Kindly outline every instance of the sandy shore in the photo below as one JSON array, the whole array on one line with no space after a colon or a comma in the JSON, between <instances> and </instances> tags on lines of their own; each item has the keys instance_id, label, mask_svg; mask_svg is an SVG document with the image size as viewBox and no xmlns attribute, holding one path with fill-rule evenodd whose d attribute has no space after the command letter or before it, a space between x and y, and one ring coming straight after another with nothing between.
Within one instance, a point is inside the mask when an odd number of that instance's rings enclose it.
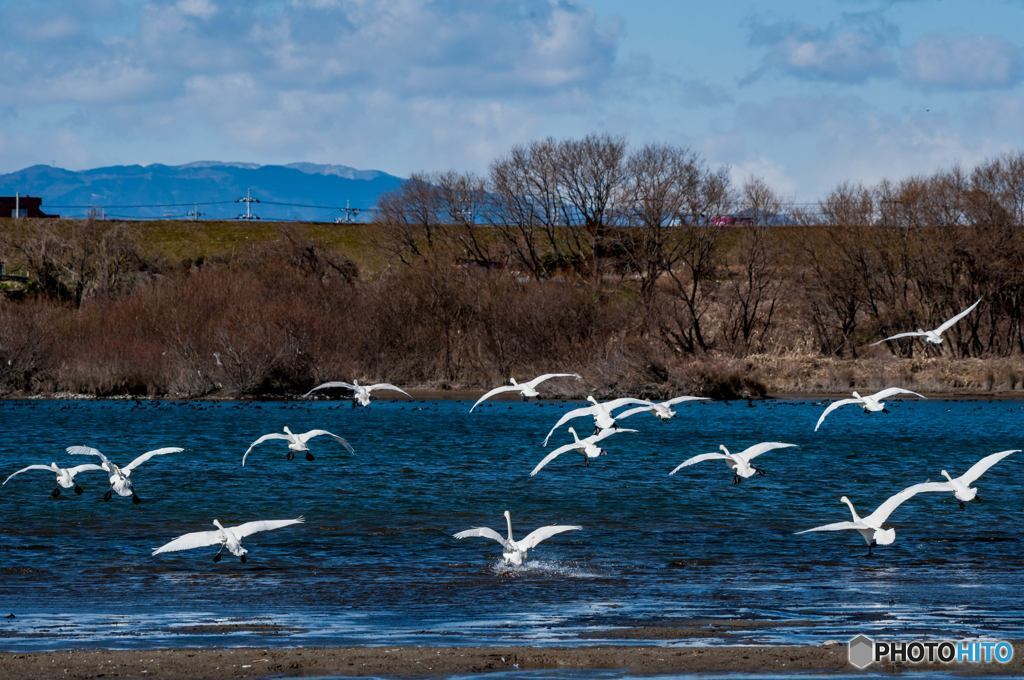
<instances>
[{"instance_id":1,"label":"sandy shore","mask_svg":"<svg viewBox=\"0 0 1024 680\"><path fill-rule=\"evenodd\" d=\"M67 651L47 653L0 653L0 678L119 678L208 679L321 676L335 675L420 677L516 670L619 670L640 674L701 673L798 673L854 671L847 663L846 645L839 643L820 646L757 646L688 648L607 646L566 648L490 647L408 647L184 649L129 651ZM1024 672L1024 647L1016 642L1014 661L1006 665L938 667L947 670L1018 676ZM889 671L933 670L937 667L907 666L873 669Z\"/></svg>"}]
</instances>

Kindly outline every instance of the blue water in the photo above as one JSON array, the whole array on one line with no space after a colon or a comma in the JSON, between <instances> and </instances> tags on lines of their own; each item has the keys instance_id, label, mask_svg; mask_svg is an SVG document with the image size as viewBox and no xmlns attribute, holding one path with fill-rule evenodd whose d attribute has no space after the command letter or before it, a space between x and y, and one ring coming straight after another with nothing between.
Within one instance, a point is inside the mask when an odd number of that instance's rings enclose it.
<instances>
[{"instance_id":1,"label":"blue water","mask_svg":"<svg viewBox=\"0 0 1024 680\"><path fill-rule=\"evenodd\" d=\"M551 424L574 403L494 402L469 415L466 402L377 402L363 410L336 402L232 403L228 402L0 401L0 469L4 475L27 464L85 462L62 453L68 444L94 445L122 464L149 448L178 445L188 451L148 461L133 476L142 504L118 497L104 503L105 474L82 474L83 496L51 500L52 476L25 472L0 490L0 617L0 650L39 650L90 646L124 648L176 645L479 644L587 645L617 642L593 634L636 625L685 626L694 619L757 621L683 643L713 644L844 641L858 632L883 636L1024 637L1024 453L1004 460L978 483L984 500L961 511L950 495L930 494L914 498L893 515L897 541L867 558L863 540L853 531L794 536L793 531L849 518L838 497L847 494L863 514L906 485L938 477L943 467L958 474L983 455L1024 445L1024 401L960 402L891 401L889 415L842 409L813 433L821 402L795 401L684 404L667 425L646 414L626 422L642 431L607 439L609 454L585 468L578 456L562 456L533 478L527 476L546 451L539 445ZM250 537L247 565L230 556L214 565L212 548L151 557L150 550L185 532L209 529L213 517L227 523L305 515L306 524ZM504 509L511 510L516 537L550 523L579 523L585 530L554 537L537 548L521 570L500 567L500 545L483 539L453 540L451 533L478 525L502 530ZM726 445L735 451L765 439L800 444L757 459L768 473L735 487L724 464L707 463L667 476L684 458ZM350 457L328 439L313 440L316 461L286 460L281 442L258 447L243 469L240 457L254 437L287 425L298 431L323 427L346 437L357 451Z\"/></svg>"}]
</instances>

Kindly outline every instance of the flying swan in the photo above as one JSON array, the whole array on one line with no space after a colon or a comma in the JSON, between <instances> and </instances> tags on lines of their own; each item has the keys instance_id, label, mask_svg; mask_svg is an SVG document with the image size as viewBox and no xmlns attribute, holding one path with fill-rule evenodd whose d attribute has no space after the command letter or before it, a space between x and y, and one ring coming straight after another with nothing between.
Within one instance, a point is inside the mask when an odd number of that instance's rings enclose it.
<instances>
[{"instance_id":1,"label":"flying swan","mask_svg":"<svg viewBox=\"0 0 1024 680\"><path fill-rule=\"evenodd\" d=\"M981 502L982 498L978 495L978 489L970 486L975 482L990 468L1003 459L1012 454L1019 452L1021 450L1008 450L988 455L977 462L962 475L953 479L945 469L940 472L946 478L948 482L936 482L947 491L952 491L959 502L960 509L966 509L966 503L975 500Z\"/></svg>"},{"instance_id":2,"label":"flying swan","mask_svg":"<svg viewBox=\"0 0 1024 680\"><path fill-rule=\"evenodd\" d=\"M595 434L580 440L574 428L569 427L568 431L572 434L574 442L562 446L548 453L537 465L530 474L531 477L535 475L549 463L563 453L575 450L582 452L585 466L589 466L589 461L607 453L606 451L596 445L597 443L614 434L618 433L637 432L637 430L611 428L602 430Z\"/></svg>"},{"instance_id":3,"label":"flying swan","mask_svg":"<svg viewBox=\"0 0 1024 680\"><path fill-rule=\"evenodd\" d=\"M350 383L337 381L327 382L317 386L312 389L303 396L305 398L320 390L329 389L346 389L352 391L353 406L357 403L361 406L365 407L369 405L371 400L370 394L374 391L393 391L398 392L410 398L413 398L406 391L394 385L387 383L381 383L363 386L359 384L357 379Z\"/></svg>"},{"instance_id":4,"label":"flying swan","mask_svg":"<svg viewBox=\"0 0 1024 680\"><path fill-rule=\"evenodd\" d=\"M632 398L620 398L601 403L597 402L593 396L588 396L587 400L592 406L577 408L565 413L551 429L542 444L546 446L553 433L564 424L574 419L591 415L595 424L594 435L603 430L616 428L616 421L625 415L613 416L612 412L616 409L630 405L641 405L648 407L654 405L650 401Z\"/></svg>"},{"instance_id":5,"label":"flying swan","mask_svg":"<svg viewBox=\"0 0 1024 680\"><path fill-rule=\"evenodd\" d=\"M983 298L978 298L980 299L964 310L948 320L933 330L926 330L918 329L917 331L900 333L883 339L872 344L872 346L878 345L891 340L907 337L922 337L927 342L932 344L939 345L943 342L941 335L976 308Z\"/></svg>"},{"instance_id":6,"label":"flying swan","mask_svg":"<svg viewBox=\"0 0 1024 680\"><path fill-rule=\"evenodd\" d=\"M925 399L923 395L906 389L895 387L889 387L871 395L861 396L856 390L852 394L852 398L842 399L829 404L818 419L815 429L817 431L828 415L840 407L855 404L860 405L865 412L888 412L882 400L901 394L913 395Z\"/></svg>"},{"instance_id":7,"label":"flying swan","mask_svg":"<svg viewBox=\"0 0 1024 680\"><path fill-rule=\"evenodd\" d=\"M536 388L542 383L552 378L565 377L570 377L582 380L580 375L573 373L553 373L541 375L527 382L519 383L514 378L510 378L510 385L500 386L489 391L479 398L470 409L470 413L482 402L498 394L508 392L520 392L524 400L540 396Z\"/></svg>"},{"instance_id":8,"label":"flying swan","mask_svg":"<svg viewBox=\"0 0 1024 680\"><path fill-rule=\"evenodd\" d=\"M621 412L615 419L620 420L644 412L652 412L662 423L672 419L677 413L671 407L688 401L705 400L709 398L692 396L680 396L665 401L637 407Z\"/></svg>"},{"instance_id":9,"label":"flying swan","mask_svg":"<svg viewBox=\"0 0 1024 680\"><path fill-rule=\"evenodd\" d=\"M305 522L302 516L295 519L254 521L231 527L223 527L217 518L211 523L218 528L214 531L206 531L189 533L179 537L153 551L152 555L198 548L215 545L221 546L213 558L213 562L219 562L225 549L245 563L248 550L242 547L241 543L242 539L259 532L273 530Z\"/></svg>"},{"instance_id":10,"label":"flying swan","mask_svg":"<svg viewBox=\"0 0 1024 680\"><path fill-rule=\"evenodd\" d=\"M61 488L74 490L75 495L80 495L84 492L82 488L75 480L76 475L82 472L96 470L104 470L101 466L90 463L68 468L60 468L54 461L49 466L43 465L30 465L11 474L0 486L6 485L8 481L17 475L30 470L43 470L55 473L57 486L52 490L51 497L58 498L61 494Z\"/></svg>"},{"instance_id":11,"label":"flying swan","mask_svg":"<svg viewBox=\"0 0 1024 680\"><path fill-rule=\"evenodd\" d=\"M800 534L825 531L855 530L862 536L868 546L868 555L872 555L872 548L877 545L891 545L895 540L895 529L886 529L882 527L893 512L903 503L919 493L949 491L946 483L926 482L911 486L892 496L884 502L871 514L862 518L857 513L851 501L844 495L839 500L848 506L852 515L852 521L839 522L825 525L795 533Z\"/></svg>"},{"instance_id":12,"label":"flying swan","mask_svg":"<svg viewBox=\"0 0 1024 680\"><path fill-rule=\"evenodd\" d=\"M486 527L473 528L454 534L454 538L461 539L472 537L478 537L489 538L501 544L503 548L503 559L505 564L521 566L527 557L527 552L543 541L557 534L569 531L581 530L582 526L570 525L554 525L542 527L537 529L519 541L513 539L510 513L506 509L504 516L506 520L508 534L507 539L502 537L498 532Z\"/></svg>"},{"instance_id":13,"label":"flying swan","mask_svg":"<svg viewBox=\"0 0 1024 680\"><path fill-rule=\"evenodd\" d=\"M313 461L314 457L309 450L307 442L318 436L329 436L342 445L351 455L355 451L345 439L325 430L316 429L300 434L293 433L286 425L283 433L272 433L263 435L253 442L243 456L242 464L244 468L247 457L255 447L269 440L284 440L288 442L288 452L285 459L292 460L297 452L305 452L305 458L309 461Z\"/></svg>"},{"instance_id":14,"label":"flying swan","mask_svg":"<svg viewBox=\"0 0 1024 680\"><path fill-rule=\"evenodd\" d=\"M109 501L115 491L121 497L131 497L134 504L139 504L141 500L134 490L131 474L138 466L154 457L184 451L184 448L174 447L161 448L147 452L139 456L126 466L120 468L95 448L84 446L71 446L66 449L67 453L74 455L91 455L101 458L101 468L109 474L109 483L111 487L103 496L103 501Z\"/></svg>"},{"instance_id":15,"label":"flying swan","mask_svg":"<svg viewBox=\"0 0 1024 680\"><path fill-rule=\"evenodd\" d=\"M716 452L701 454L688 459L672 470L669 474L673 475L682 468L691 466L708 460L724 460L733 471L733 484L740 484L742 479L749 478L757 474L762 475L766 474L764 469L755 468L749 463L753 458L772 450L798 446L794 444L777 442L764 442L752 446L735 454L730 453L724 445L719 445L720 452Z\"/></svg>"}]
</instances>

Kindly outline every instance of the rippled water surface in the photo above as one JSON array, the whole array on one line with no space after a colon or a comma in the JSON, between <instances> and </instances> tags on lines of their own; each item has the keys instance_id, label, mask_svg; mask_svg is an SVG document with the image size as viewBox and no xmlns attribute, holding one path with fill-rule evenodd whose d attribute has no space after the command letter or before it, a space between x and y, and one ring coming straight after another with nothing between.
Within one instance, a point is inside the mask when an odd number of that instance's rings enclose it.
<instances>
[{"instance_id":1,"label":"rippled water surface","mask_svg":"<svg viewBox=\"0 0 1024 680\"><path fill-rule=\"evenodd\" d=\"M1009 457L980 480L982 501L961 511L950 495L932 494L915 497L894 514L897 542L867 558L863 540L852 531L794 536L793 531L849 518L838 498L845 493L865 515L894 492L947 470L959 474L983 454L1024 446L1024 402L890 401L891 413L866 415L850 407L832 415L817 435L812 429L823 405L812 401L685 404L667 425L645 414L625 422L642 431L605 440L609 454L585 468L579 456L559 458L532 479L527 474L544 455L543 434L572 403L494 402L469 415L465 402L378 402L362 410L337 402L230 403L0 401L3 475L31 463L85 463L62 452L70 444L94 445L122 464L151 447L184 446L187 452L153 459L133 476L143 503L100 499L106 484L104 473L82 474L83 495L51 500L52 475L28 472L0 488L0 617L0 648L20 650L94 646L400 644L607 644L609 631L645 626L702 630L685 644L819 642L865 632L892 636L985 635L1024 639L1024 454ZM151 557L150 550L183 533L208 529L214 517L226 523L305 515L306 524L250 537L247 565L230 556L214 564L212 548ZM502 530L504 509L510 509L517 538L543 524L581 524L585 530L554 537L535 550L521 570L499 567L500 545L483 539L453 540L451 533L478 525ZM801 448L770 452L757 460L768 472L734 487L724 464L707 463L667 476L679 461L725 444L735 451L762 440L793 442ZM265 444L241 468L241 456L254 437L287 425L298 431L321 427L345 436L357 450L351 458L328 439L313 440L316 461L286 460L281 442ZM651 631L617 641L675 643L680 636Z\"/></svg>"}]
</instances>

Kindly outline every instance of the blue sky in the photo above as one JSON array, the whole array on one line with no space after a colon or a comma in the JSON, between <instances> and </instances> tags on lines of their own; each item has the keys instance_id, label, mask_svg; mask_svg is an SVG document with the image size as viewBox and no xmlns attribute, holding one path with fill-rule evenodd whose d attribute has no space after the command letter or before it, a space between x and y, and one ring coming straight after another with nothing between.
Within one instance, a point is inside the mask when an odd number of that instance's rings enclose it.
<instances>
[{"instance_id":1,"label":"blue sky","mask_svg":"<svg viewBox=\"0 0 1024 680\"><path fill-rule=\"evenodd\" d=\"M567 136L603 131L624 135L634 144L655 141L689 145L713 163L729 164L736 178L760 175L790 201L813 201L842 180L872 182L976 161L1024 146L1024 0L836 0L825 2L550 0L495 2L464 0L272 0L247 2L219 0L0 0L0 172L48 162L74 169L120 163L179 163L207 159L268 163L299 161L337 163L404 174L417 170L466 169L480 171L513 144L548 135Z\"/></svg>"}]
</instances>

